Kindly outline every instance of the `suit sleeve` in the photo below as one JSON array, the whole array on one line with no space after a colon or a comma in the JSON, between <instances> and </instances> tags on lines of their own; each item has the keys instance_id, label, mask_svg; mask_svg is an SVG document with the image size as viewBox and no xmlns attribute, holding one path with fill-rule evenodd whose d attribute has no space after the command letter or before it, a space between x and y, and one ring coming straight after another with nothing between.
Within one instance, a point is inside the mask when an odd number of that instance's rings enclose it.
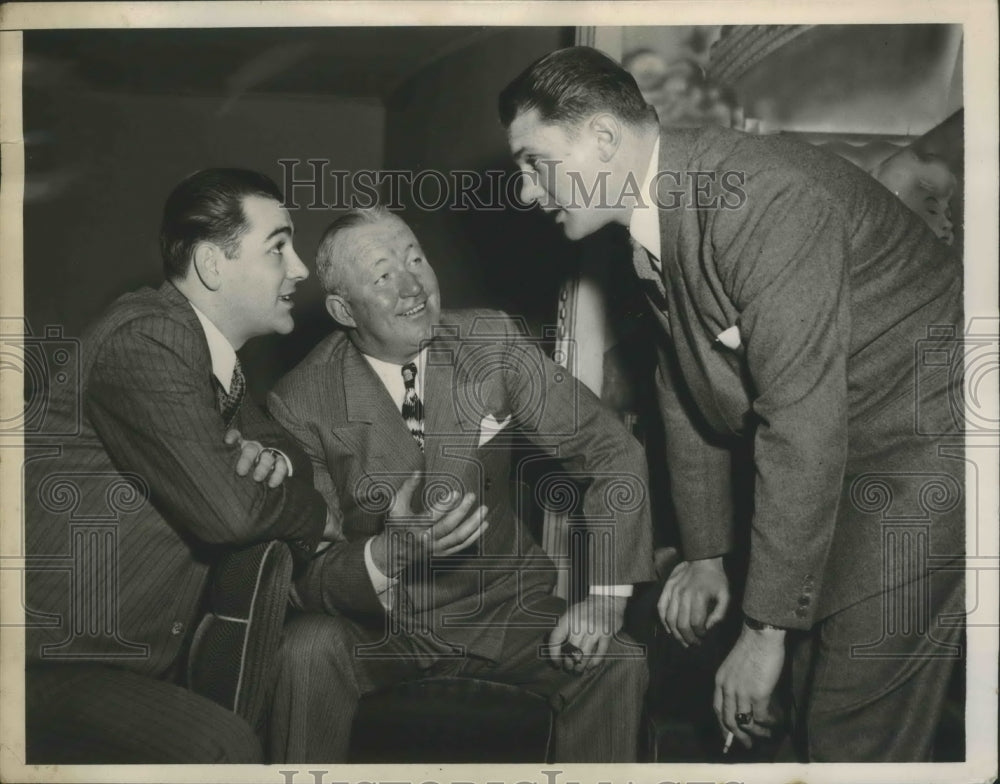
<instances>
[{"instance_id":1,"label":"suit sleeve","mask_svg":"<svg viewBox=\"0 0 1000 784\"><path fill-rule=\"evenodd\" d=\"M591 583L597 585L627 585L654 579L652 555L652 531L648 495L648 472L643 448L611 411L569 373L546 356L537 343L514 338L507 344L507 356L504 361L506 384L517 426L538 445L557 447L557 457L569 476L584 482L583 510L584 522L596 530L605 522L609 527L612 557L602 566L599 558L591 554ZM607 541L598 534L594 541Z\"/></svg>"},{"instance_id":2,"label":"suit sleeve","mask_svg":"<svg viewBox=\"0 0 1000 784\"><path fill-rule=\"evenodd\" d=\"M739 326L745 348L747 365L755 393L752 405L757 423L754 439L755 484L750 556L743 611L756 619L789 628L809 628L814 621L818 596L836 521L847 456L847 358L851 331L847 274L848 228L840 206L808 182L779 182L765 175L761 185L749 191L749 210L759 204L755 221L735 213L725 217L714 236L721 250L716 253L719 275L740 314Z\"/></svg>"},{"instance_id":3,"label":"suit sleeve","mask_svg":"<svg viewBox=\"0 0 1000 784\"><path fill-rule=\"evenodd\" d=\"M331 545L316 554L296 583L298 596L305 610L330 614L345 612L384 616L385 612L368 574L364 557L366 539L349 541L343 531L343 513L321 440L315 430L296 416L294 410L275 389L268 396L268 410L275 418L296 440L311 464L314 484L325 501L336 530Z\"/></svg>"},{"instance_id":4,"label":"suit sleeve","mask_svg":"<svg viewBox=\"0 0 1000 784\"><path fill-rule=\"evenodd\" d=\"M664 429L666 456L671 494L681 539L682 552L685 560L697 560L719 556L730 552L733 546L732 457L730 447L708 432L682 380L672 347L661 345L656 375L656 392Z\"/></svg>"},{"instance_id":5,"label":"suit sleeve","mask_svg":"<svg viewBox=\"0 0 1000 784\"><path fill-rule=\"evenodd\" d=\"M117 467L141 475L149 484L152 500L173 524L203 543L240 545L269 539L302 540L314 546L322 531L325 515L322 499L306 480L287 480L275 490L235 472L239 449L223 443L225 427L216 407L206 368L196 366L198 334L172 320L154 317L134 320L111 335L98 352L88 379L85 400L94 425Z\"/></svg>"}]
</instances>

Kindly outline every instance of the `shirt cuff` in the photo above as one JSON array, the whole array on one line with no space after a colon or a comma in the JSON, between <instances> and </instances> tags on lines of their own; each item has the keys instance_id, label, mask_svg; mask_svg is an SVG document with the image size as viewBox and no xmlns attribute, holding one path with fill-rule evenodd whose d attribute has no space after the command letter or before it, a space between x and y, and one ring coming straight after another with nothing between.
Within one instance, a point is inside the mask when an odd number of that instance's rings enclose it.
<instances>
[{"instance_id":1,"label":"shirt cuff","mask_svg":"<svg viewBox=\"0 0 1000 784\"><path fill-rule=\"evenodd\" d=\"M620 597L631 597L633 594L633 585L594 585L590 587L589 594L594 595Z\"/></svg>"},{"instance_id":2,"label":"shirt cuff","mask_svg":"<svg viewBox=\"0 0 1000 784\"><path fill-rule=\"evenodd\" d=\"M375 592L380 602L386 611L391 611L393 606L394 587L399 579L386 576L376 565L371 553L374 537L370 537L365 543L364 556L365 566Z\"/></svg>"}]
</instances>

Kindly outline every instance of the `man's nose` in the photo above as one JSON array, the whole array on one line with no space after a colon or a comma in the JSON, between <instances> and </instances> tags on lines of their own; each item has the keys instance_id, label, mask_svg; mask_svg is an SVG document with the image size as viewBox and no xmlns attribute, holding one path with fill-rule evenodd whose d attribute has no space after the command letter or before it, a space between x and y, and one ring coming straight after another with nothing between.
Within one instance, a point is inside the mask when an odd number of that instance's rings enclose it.
<instances>
[{"instance_id":1,"label":"man's nose","mask_svg":"<svg viewBox=\"0 0 1000 784\"><path fill-rule=\"evenodd\" d=\"M423 286L421 280L412 272L407 270L403 272L400 278L400 297L411 297L420 294L423 290Z\"/></svg>"},{"instance_id":2,"label":"man's nose","mask_svg":"<svg viewBox=\"0 0 1000 784\"><path fill-rule=\"evenodd\" d=\"M297 253L294 248L290 248L289 253L286 254L287 267L286 272L286 277L290 279L301 281L309 277L309 271Z\"/></svg>"},{"instance_id":3,"label":"man's nose","mask_svg":"<svg viewBox=\"0 0 1000 784\"><path fill-rule=\"evenodd\" d=\"M540 187L538 174L534 172L521 172L521 179L520 199L526 205L531 205L539 200L546 192Z\"/></svg>"}]
</instances>

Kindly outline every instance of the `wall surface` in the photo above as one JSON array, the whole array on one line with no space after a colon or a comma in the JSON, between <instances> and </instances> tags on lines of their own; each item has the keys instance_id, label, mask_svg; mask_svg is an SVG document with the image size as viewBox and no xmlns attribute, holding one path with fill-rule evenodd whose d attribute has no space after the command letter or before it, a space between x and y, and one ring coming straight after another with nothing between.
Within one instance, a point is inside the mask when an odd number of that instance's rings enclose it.
<instances>
[{"instance_id":1,"label":"wall surface","mask_svg":"<svg viewBox=\"0 0 1000 784\"><path fill-rule=\"evenodd\" d=\"M119 294L143 285L160 285L162 275L157 240L162 205L169 191L188 173L210 166L237 166L260 170L282 184L281 158L328 158L331 168L380 168L385 112L377 103L331 98L244 96L224 108L223 97L75 90L70 80L27 74L24 94L27 179L25 202L25 313L36 335L47 325L63 325L64 334L76 336ZM331 326L322 308L320 290L314 276L299 287L296 334L253 341L241 354L258 395L296 362ZM336 212L307 209L308 192L298 192L299 209L292 211L296 249L311 270L320 233ZM303 165L296 174L304 178L309 170Z\"/></svg>"}]
</instances>

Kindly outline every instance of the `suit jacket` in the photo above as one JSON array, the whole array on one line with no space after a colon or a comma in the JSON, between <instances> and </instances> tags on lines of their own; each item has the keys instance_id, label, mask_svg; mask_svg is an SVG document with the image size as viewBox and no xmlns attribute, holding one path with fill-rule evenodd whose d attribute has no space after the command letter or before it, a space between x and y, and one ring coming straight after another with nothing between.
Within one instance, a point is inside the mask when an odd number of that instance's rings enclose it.
<instances>
[{"instance_id":1,"label":"suit jacket","mask_svg":"<svg viewBox=\"0 0 1000 784\"><path fill-rule=\"evenodd\" d=\"M753 438L755 478L749 568L743 611L752 617L788 628L806 628L823 616L925 571L928 563L890 558L887 519L908 519L926 527L930 540L913 546L925 556L954 556L963 549L961 434L950 404L961 404L960 373L951 373L962 328L962 266L916 216L875 180L846 161L787 138L751 136L726 129L664 131L660 143L660 171L714 173L709 192L677 198L690 181L668 175L659 181L662 270L656 272L640 247L633 258L664 336L657 379L672 487L686 558L705 558L726 552L733 546L730 439ZM732 349L718 335L736 326L740 342ZM959 445L953 457L939 456L936 447L945 442ZM928 502L929 491L945 493L939 502ZM940 338L929 338L928 328L937 326ZM925 362L934 352L946 362Z\"/></svg>"},{"instance_id":2,"label":"suit jacket","mask_svg":"<svg viewBox=\"0 0 1000 784\"><path fill-rule=\"evenodd\" d=\"M286 538L302 560L312 553L325 525L325 505L312 486L309 463L286 433L247 398L233 423L247 437L281 449L292 458L296 475L274 490L234 472L238 450L223 443L225 427L217 406L208 344L193 308L171 283L165 283L157 290L145 289L120 297L79 342L80 377L71 384L52 385L45 430L59 436L27 438L25 476L27 568L27 660L102 661L158 676L175 661L189 632L197 622L207 574L217 547Z\"/></svg>"},{"instance_id":3,"label":"suit jacket","mask_svg":"<svg viewBox=\"0 0 1000 784\"><path fill-rule=\"evenodd\" d=\"M511 433L516 430L562 462L565 473L549 484L551 503L565 502L575 491L565 479L590 482L583 499L582 514L590 525L607 533L606 551L614 566L591 578L602 584L625 584L652 579L651 527L645 495L646 469L642 448L596 398L544 355L536 344L519 336L508 316L494 311L445 311L428 350L424 384L425 449L422 453L407 429L396 404L361 353L342 332L333 333L275 387L269 398L269 410L297 439L313 460L315 483L332 510L339 510L341 541L315 558L297 587L307 609L331 613L348 613L371 625L382 625L386 617L363 563L366 539L383 531L394 490L416 470L425 472L425 498L446 487L473 493L488 507L490 525L482 538L461 555L435 561L432 570L407 569L402 579L405 606L443 649L460 645L472 653L494 659L500 654L504 625L516 608L513 598L551 589L554 579L549 561L519 521L513 501ZM510 426L482 446L480 426L487 414L502 422L510 416ZM525 465L517 461L518 477Z\"/></svg>"}]
</instances>

